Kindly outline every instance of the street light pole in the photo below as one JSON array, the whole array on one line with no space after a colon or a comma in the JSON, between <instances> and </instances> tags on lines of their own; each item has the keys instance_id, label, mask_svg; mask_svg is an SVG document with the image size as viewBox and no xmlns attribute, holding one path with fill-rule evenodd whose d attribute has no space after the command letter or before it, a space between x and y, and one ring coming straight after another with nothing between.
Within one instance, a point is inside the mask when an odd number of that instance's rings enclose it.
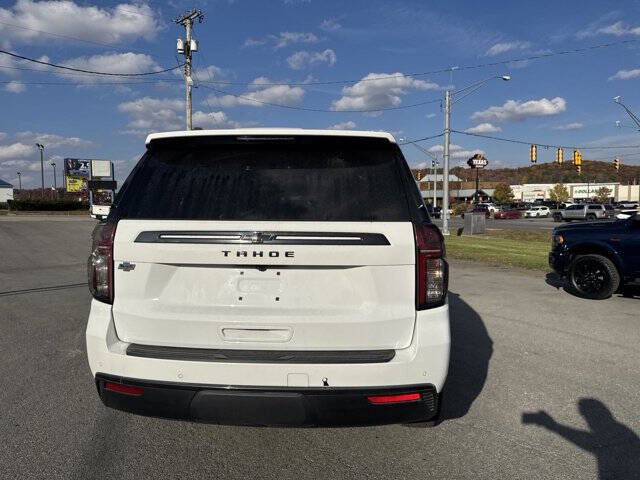
<instances>
[{"instance_id":1,"label":"street light pole","mask_svg":"<svg viewBox=\"0 0 640 480\"><path fill-rule=\"evenodd\" d=\"M53 168L54 191L55 191L57 197L57 187L56 168L56 164L55 162L51 162L51 164Z\"/></svg>"},{"instance_id":2,"label":"street light pole","mask_svg":"<svg viewBox=\"0 0 640 480\"><path fill-rule=\"evenodd\" d=\"M476 91L488 82L495 78L507 81L511 79L510 75L500 75L498 76L493 76L453 92L448 87L445 91L444 104L444 119L443 172L443 204L442 208L443 214L443 220L442 235L449 235L449 215L448 211L449 207L449 177L450 143L450 120L452 100L452 95L458 93L467 92L463 95L455 100L457 102Z\"/></svg>"},{"instance_id":3,"label":"street light pole","mask_svg":"<svg viewBox=\"0 0 640 480\"><path fill-rule=\"evenodd\" d=\"M44 199L44 174L43 157L44 145L39 143L35 143L40 152L41 172L41 195Z\"/></svg>"}]
</instances>

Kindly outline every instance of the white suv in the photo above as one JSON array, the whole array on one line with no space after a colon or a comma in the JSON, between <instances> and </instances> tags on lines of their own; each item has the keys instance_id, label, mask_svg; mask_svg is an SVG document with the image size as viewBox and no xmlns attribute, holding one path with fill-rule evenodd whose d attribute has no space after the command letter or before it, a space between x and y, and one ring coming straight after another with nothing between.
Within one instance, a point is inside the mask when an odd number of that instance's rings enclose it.
<instances>
[{"instance_id":1,"label":"white suv","mask_svg":"<svg viewBox=\"0 0 640 480\"><path fill-rule=\"evenodd\" d=\"M527 217L549 217L551 213L549 207L545 206L534 206L524 212L524 216Z\"/></svg>"},{"instance_id":2,"label":"white suv","mask_svg":"<svg viewBox=\"0 0 640 480\"><path fill-rule=\"evenodd\" d=\"M432 224L399 147L389 133L283 129L245 129L152 134L146 139L147 150L122 187L106 222L96 228L88 268L90 290L93 296L86 334L88 358L102 401L107 406L139 414L225 424L264 425L357 425L422 422L437 419L449 361L450 337L447 297L448 269L441 232Z\"/></svg>"}]
</instances>

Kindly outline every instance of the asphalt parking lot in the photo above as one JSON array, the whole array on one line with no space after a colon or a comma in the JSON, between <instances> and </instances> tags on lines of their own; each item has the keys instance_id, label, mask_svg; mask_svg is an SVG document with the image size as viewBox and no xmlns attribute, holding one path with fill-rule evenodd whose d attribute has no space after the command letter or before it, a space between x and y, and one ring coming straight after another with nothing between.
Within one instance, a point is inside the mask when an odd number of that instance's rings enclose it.
<instances>
[{"instance_id":1,"label":"asphalt parking lot","mask_svg":"<svg viewBox=\"0 0 640 480\"><path fill-rule=\"evenodd\" d=\"M348 478L625 479L640 478L640 374L640 299L616 296L605 301L587 301L570 296L545 274L501 269L466 263L452 264L450 294L453 347L444 407L444 421L434 429L410 428L398 425L369 428L327 429L292 429L225 427L139 417L104 408L98 398L85 357L84 332L90 299L85 283L85 264L93 221L81 218L0 217L0 405L0 463L3 478L244 478Z\"/></svg>"}]
</instances>

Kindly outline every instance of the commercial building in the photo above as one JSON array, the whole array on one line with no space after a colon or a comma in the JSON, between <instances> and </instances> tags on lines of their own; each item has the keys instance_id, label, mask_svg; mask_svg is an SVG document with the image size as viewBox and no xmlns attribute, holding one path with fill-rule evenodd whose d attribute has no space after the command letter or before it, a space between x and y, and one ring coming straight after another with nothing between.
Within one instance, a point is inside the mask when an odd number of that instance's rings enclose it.
<instances>
[{"instance_id":1,"label":"commercial building","mask_svg":"<svg viewBox=\"0 0 640 480\"><path fill-rule=\"evenodd\" d=\"M13 189L13 185L1 179L0 180L0 203L5 203L9 200L14 200Z\"/></svg>"},{"instance_id":2,"label":"commercial building","mask_svg":"<svg viewBox=\"0 0 640 480\"><path fill-rule=\"evenodd\" d=\"M622 185L619 183L608 182L610 183L568 183L564 184L569 194L569 198L573 200L584 200L593 198L601 187L606 187L609 192L609 199L612 201L638 201L640 194L640 185ZM532 202L546 200L550 200L550 192L556 184L535 184L511 185L515 201Z\"/></svg>"}]
</instances>

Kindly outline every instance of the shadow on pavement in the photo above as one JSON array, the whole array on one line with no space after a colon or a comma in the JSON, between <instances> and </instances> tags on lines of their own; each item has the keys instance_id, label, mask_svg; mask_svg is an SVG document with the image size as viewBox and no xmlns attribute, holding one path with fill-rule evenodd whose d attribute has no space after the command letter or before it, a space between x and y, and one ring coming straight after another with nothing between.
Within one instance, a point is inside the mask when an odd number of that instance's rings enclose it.
<instances>
[{"instance_id":1,"label":"shadow on pavement","mask_svg":"<svg viewBox=\"0 0 640 480\"><path fill-rule=\"evenodd\" d=\"M457 294L449 292L449 300L451 323L451 351L449 371L443 393L442 420L459 418L467 414L471 406L482 390L486 380L489 366L489 362L493 352L493 343L479 314Z\"/></svg>"},{"instance_id":2,"label":"shadow on pavement","mask_svg":"<svg viewBox=\"0 0 640 480\"><path fill-rule=\"evenodd\" d=\"M541 426L559 435L564 439L592 454L596 457L598 466L599 479L640 479L640 438L627 426L617 421L610 410L601 401L591 398L583 398L578 401L578 408L590 430L581 430L558 423L547 413L543 411L522 414L522 423Z\"/></svg>"},{"instance_id":3,"label":"shadow on pavement","mask_svg":"<svg viewBox=\"0 0 640 480\"><path fill-rule=\"evenodd\" d=\"M563 288L567 285L566 284L565 280L556 273L554 272L550 272L546 274L545 281L547 284L557 289Z\"/></svg>"}]
</instances>

